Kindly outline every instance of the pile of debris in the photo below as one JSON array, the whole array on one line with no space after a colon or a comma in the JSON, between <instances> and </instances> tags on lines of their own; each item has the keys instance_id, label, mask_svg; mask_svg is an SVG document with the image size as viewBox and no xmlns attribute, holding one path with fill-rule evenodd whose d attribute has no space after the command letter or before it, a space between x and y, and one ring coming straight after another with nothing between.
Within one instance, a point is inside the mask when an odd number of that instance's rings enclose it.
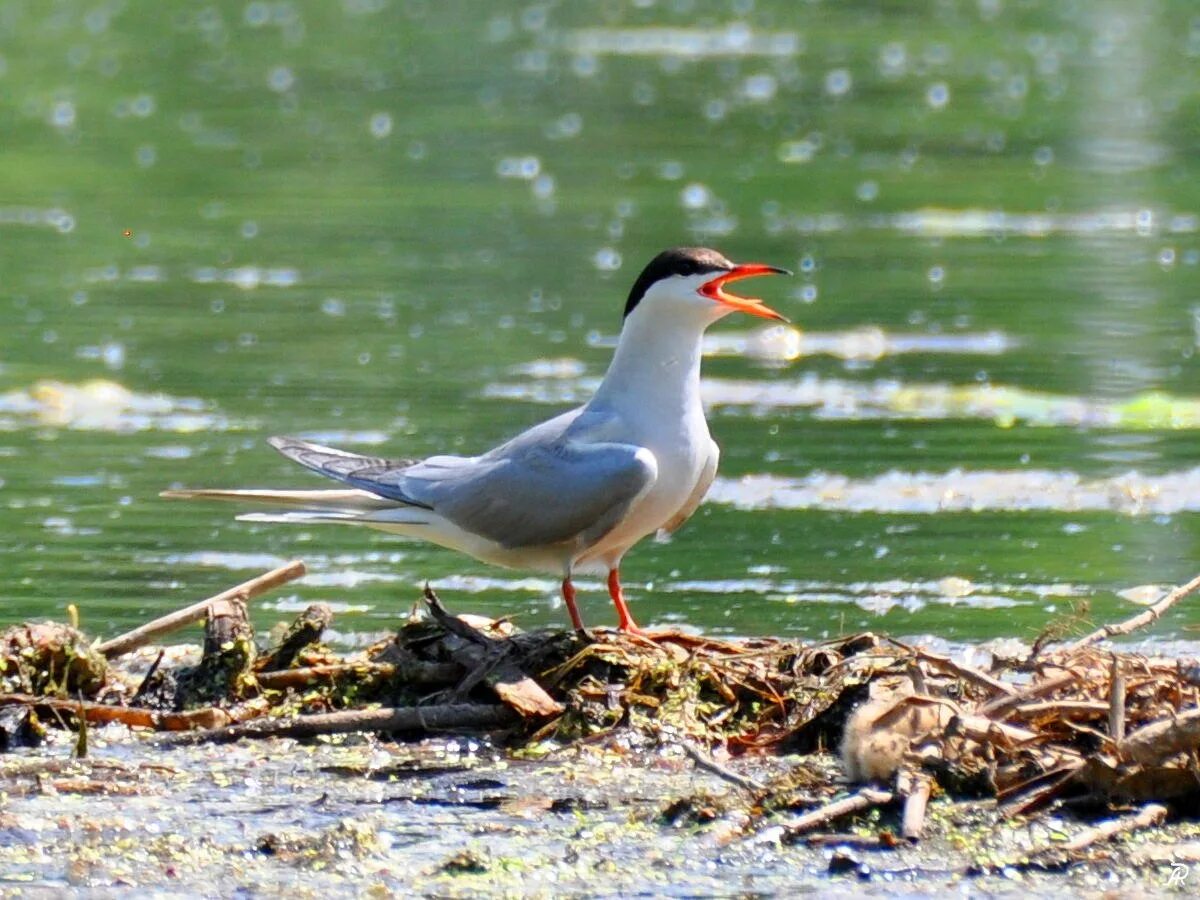
<instances>
[{"instance_id":1,"label":"pile of debris","mask_svg":"<svg viewBox=\"0 0 1200 900\"><path fill-rule=\"evenodd\" d=\"M410 736L449 731L483 731L524 752L620 739L626 749L681 746L694 762L742 788L749 826L782 809L808 810L779 828L780 840L809 840L823 826L876 807L894 809L898 828L874 835L875 845L921 837L927 803L933 794L994 798L1005 816L1028 815L1052 803L1145 805L1103 825L1071 852L1124 830L1153 824L1200 801L1200 663L1152 658L1099 647L1100 642L1147 625L1200 586L1198 577L1132 619L1069 643L1042 642L1020 658L994 659L986 670L870 632L814 645L768 638L725 641L672 632L641 636L606 632L590 637L559 631L520 632L507 622L449 613L427 587L425 613L406 622L391 638L351 657L339 657L319 642L333 615L325 605L310 606L262 652L245 612L249 599L305 573L298 561L112 640L91 643L76 627L54 623L20 625L0 633L0 749L37 742L47 724L77 729L85 751L87 726L116 722L158 733L152 740L174 744L368 731ZM785 778L762 785L715 759L766 752L803 754L840 746L846 776L868 786L839 799L836 786L799 768ZM163 651L142 671L121 665L123 659L173 630L202 619L207 627L203 653L193 665L163 666Z\"/></svg>"}]
</instances>

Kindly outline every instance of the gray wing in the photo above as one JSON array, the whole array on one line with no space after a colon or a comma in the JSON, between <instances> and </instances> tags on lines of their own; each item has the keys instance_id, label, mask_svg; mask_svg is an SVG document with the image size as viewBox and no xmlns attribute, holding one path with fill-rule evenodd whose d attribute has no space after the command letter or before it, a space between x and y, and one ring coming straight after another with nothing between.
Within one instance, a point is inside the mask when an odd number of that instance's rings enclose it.
<instances>
[{"instance_id":1,"label":"gray wing","mask_svg":"<svg viewBox=\"0 0 1200 900\"><path fill-rule=\"evenodd\" d=\"M611 530L634 501L657 480L657 463L651 451L631 444L603 440L608 423L606 416L574 410L542 423L480 457L437 456L421 461L366 457L289 438L271 438L271 445L289 458L317 472L398 502L431 510L461 528L510 548L551 544L580 539L589 544Z\"/></svg>"},{"instance_id":2,"label":"gray wing","mask_svg":"<svg viewBox=\"0 0 1200 900\"><path fill-rule=\"evenodd\" d=\"M657 463L652 453L644 448L622 443L584 443L564 439L553 443L519 448L519 452L478 458L467 465L456 463L439 473L434 459L407 472L405 490L428 502L433 510L459 527L510 548L548 545L577 540L588 546L614 528L631 504L657 480Z\"/></svg>"},{"instance_id":3,"label":"gray wing","mask_svg":"<svg viewBox=\"0 0 1200 900\"><path fill-rule=\"evenodd\" d=\"M356 487L409 505L426 506L419 501L405 496L397 488L397 475L421 462L415 459L392 459L364 456L288 437L270 437L267 442L287 458L313 471Z\"/></svg>"},{"instance_id":4,"label":"gray wing","mask_svg":"<svg viewBox=\"0 0 1200 900\"><path fill-rule=\"evenodd\" d=\"M425 459L370 457L290 437L273 436L267 442L285 457L317 473L402 503L432 509L430 503L405 491L412 472L418 480L414 487L419 489L421 480L438 481L455 476L460 469L472 467L481 460L477 457L438 456ZM537 425L486 454L482 459L518 454L523 449L551 444L566 438L583 411L578 408Z\"/></svg>"}]
</instances>

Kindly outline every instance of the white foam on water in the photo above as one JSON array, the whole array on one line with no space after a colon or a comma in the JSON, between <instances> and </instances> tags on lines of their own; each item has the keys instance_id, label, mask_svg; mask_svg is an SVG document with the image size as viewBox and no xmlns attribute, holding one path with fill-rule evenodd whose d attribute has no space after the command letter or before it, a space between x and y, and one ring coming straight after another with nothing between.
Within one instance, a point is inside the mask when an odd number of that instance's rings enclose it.
<instances>
[{"instance_id":1,"label":"white foam on water","mask_svg":"<svg viewBox=\"0 0 1200 900\"><path fill-rule=\"evenodd\" d=\"M1075 472L1036 469L973 471L956 470L940 473L894 471L866 479L821 472L799 477L759 474L715 480L706 500L744 510L767 509L805 509L896 514L926 514L995 511L1114 512L1126 515L1163 515L1200 510L1200 467L1157 475L1144 475L1134 471L1106 478L1088 478Z\"/></svg>"}]
</instances>

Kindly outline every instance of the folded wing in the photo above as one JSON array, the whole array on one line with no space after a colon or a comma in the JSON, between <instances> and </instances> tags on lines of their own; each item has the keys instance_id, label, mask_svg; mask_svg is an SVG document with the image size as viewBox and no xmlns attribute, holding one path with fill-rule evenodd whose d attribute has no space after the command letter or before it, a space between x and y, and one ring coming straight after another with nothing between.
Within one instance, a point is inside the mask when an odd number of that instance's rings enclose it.
<instances>
[{"instance_id":1,"label":"folded wing","mask_svg":"<svg viewBox=\"0 0 1200 900\"><path fill-rule=\"evenodd\" d=\"M577 540L586 547L616 526L630 506L653 484L657 476L657 461L648 449L620 443L581 444L566 442L552 445L529 448L516 455L497 458L481 458L455 472L453 476L424 481L427 465L412 470L408 483L412 491L428 501L435 512L464 529L510 548L540 546Z\"/></svg>"},{"instance_id":2,"label":"folded wing","mask_svg":"<svg viewBox=\"0 0 1200 900\"><path fill-rule=\"evenodd\" d=\"M420 501L405 496L398 486L404 472L421 461L413 459L392 459L365 456L288 437L271 437L267 441L285 457L313 471L377 495L409 505L424 506Z\"/></svg>"},{"instance_id":3,"label":"folded wing","mask_svg":"<svg viewBox=\"0 0 1200 900\"><path fill-rule=\"evenodd\" d=\"M306 467L372 494L431 511L459 528L509 548L540 546L578 540L586 545L607 533L657 478L657 463L650 450L624 443L579 441L559 432L552 440L514 442L482 457L437 456L420 462L366 457L287 438L273 438L270 442L286 456Z\"/></svg>"}]
</instances>

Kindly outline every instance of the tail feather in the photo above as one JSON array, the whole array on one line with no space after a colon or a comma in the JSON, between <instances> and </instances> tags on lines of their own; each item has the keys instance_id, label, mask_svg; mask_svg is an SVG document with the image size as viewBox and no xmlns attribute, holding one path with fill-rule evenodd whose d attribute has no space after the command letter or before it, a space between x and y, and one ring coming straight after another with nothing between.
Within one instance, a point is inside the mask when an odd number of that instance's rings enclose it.
<instances>
[{"instance_id":1,"label":"tail feather","mask_svg":"<svg viewBox=\"0 0 1200 900\"><path fill-rule=\"evenodd\" d=\"M421 462L415 459L391 459L379 457L370 457L293 438L276 436L268 439L268 443L287 458L315 472L363 490L387 497L409 506L431 507L406 494L404 472Z\"/></svg>"},{"instance_id":2,"label":"tail feather","mask_svg":"<svg viewBox=\"0 0 1200 900\"><path fill-rule=\"evenodd\" d=\"M366 491L354 489L306 490L232 489L183 489L162 491L159 496L169 499L194 499L262 503L317 512L342 513L352 516L366 512L397 507L397 501L384 498Z\"/></svg>"},{"instance_id":3,"label":"tail feather","mask_svg":"<svg viewBox=\"0 0 1200 900\"><path fill-rule=\"evenodd\" d=\"M336 522L346 524L369 524L369 519L364 517L362 513L331 511L282 511L278 512L247 513L238 515L235 519L239 521L266 523L305 524Z\"/></svg>"},{"instance_id":4,"label":"tail feather","mask_svg":"<svg viewBox=\"0 0 1200 900\"><path fill-rule=\"evenodd\" d=\"M235 517L240 521L295 524L334 523L366 526L400 534L410 533L414 529L426 529L436 522L428 512L419 508L394 506L387 510L310 509L244 513Z\"/></svg>"}]
</instances>

